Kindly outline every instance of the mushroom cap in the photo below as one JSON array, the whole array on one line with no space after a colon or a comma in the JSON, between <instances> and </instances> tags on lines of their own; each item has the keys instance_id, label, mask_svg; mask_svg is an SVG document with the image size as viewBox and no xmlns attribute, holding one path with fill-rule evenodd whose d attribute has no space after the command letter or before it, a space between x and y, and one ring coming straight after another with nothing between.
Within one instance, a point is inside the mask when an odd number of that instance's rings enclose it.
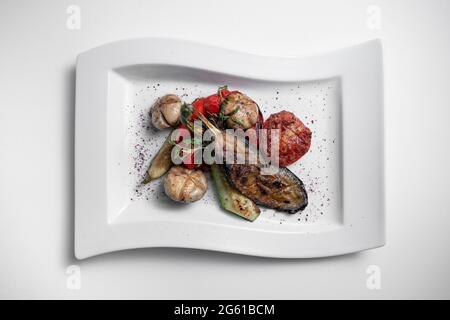
<instances>
[{"instance_id":1,"label":"mushroom cap","mask_svg":"<svg viewBox=\"0 0 450 320\"><path fill-rule=\"evenodd\" d=\"M169 94L162 97L158 98L154 105L150 109L152 123L155 128L160 129L165 129L171 127L175 127L179 123L180 119L180 113L182 103L180 98L174 94Z\"/></svg>"},{"instance_id":2,"label":"mushroom cap","mask_svg":"<svg viewBox=\"0 0 450 320\"><path fill-rule=\"evenodd\" d=\"M208 188L206 178L202 171L198 170L190 170L181 166L175 166L170 169L164 180L164 185L165 193L173 200L179 202L188 203L200 200L206 192Z\"/></svg>"},{"instance_id":3,"label":"mushroom cap","mask_svg":"<svg viewBox=\"0 0 450 320\"><path fill-rule=\"evenodd\" d=\"M256 103L250 98L244 94L239 92L235 92L228 95L224 102L224 115L230 115L226 123L228 128L237 129L247 129L253 127L256 123L258 119L259 113L259 109Z\"/></svg>"}]
</instances>

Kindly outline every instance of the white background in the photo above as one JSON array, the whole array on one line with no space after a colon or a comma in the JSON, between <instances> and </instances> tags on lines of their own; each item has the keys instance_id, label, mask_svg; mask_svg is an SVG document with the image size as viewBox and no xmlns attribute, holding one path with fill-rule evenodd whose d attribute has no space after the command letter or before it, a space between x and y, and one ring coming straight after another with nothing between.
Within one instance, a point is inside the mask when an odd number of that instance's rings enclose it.
<instances>
[{"instance_id":1,"label":"white background","mask_svg":"<svg viewBox=\"0 0 450 320\"><path fill-rule=\"evenodd\" d=\"M450 61L450 0L399 1L222 1L9 1L1 0L0 8L0 298L247 298L251 299L278 298L292 299L317 298L450 298L450 193ZM119 252L76 262L73 257L73 204L74 64L78 53L110 41L145 36L163 36L194 40L248 52L269 55L307 54L339 48L380 37L384 45L385 77L386 198L388 245L379 249L340 257L309 260L276 260L193 250L171 249L147 249ZM81 7L81 30L70 30L66 28L67 8L71 3ZM66 268L74 263L81 268L81 290L68 290ZM368 290L366 269L370 264L381 267L381 290ZM373 4L381 8L381 30L367 28L367 7Z\"/></svg>"}]
</instances>

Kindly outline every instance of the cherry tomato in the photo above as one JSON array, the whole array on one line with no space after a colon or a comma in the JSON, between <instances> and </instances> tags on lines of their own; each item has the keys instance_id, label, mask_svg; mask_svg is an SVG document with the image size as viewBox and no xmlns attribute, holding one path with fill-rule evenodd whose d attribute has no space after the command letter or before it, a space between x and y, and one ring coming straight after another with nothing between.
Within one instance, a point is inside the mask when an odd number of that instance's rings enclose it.
<instances>
[{"instance_id":1,"label":"cherry tomato","mask_svg":"<svg viewBox=\"0 0 450 320\"><path fill-rule=\"evenodd\" d=\"M191 116L190 120L197 120L198 118L198 114L200 113L204 115L205 115L205 108L204 103L205 105L205 98L198 98L200 99L196 99L192 104L193 108L194 106L194 111Z\"/></svg>"},{"instance_id":2,"label":"cherry tomato","mask_svg":"<svg viewBox=\"0 0 450 320\"><path fill-rule=\"evenodd\" d=\"M225 97L232 93L239 92L237 91L230 91L225 88L221 88L218 93L209 96L205 98L199 98L195 100L192 104L194 110L193 111L189 118L189 121L194 121L198 119L199 113L206 116L209 114L216 114L220 112L220 107L221 103ZM186 153L183 158L183 165L188 169L194 169L203 167L202 165L198 165L194 163L194 153ZM181 122L179 129L187 129L185 125ZM182 138L180 137L177 142L178 144ZM261 123L263 121L261 118Z\"/></svg>"},{"instance_id":3,"label":"cherry tomato","mask_svg":"<svg viewBox=\"0 0 450 320\"><path fill-rule=\"evenodd\" d=\"M221 99L218 94L216 94L214 95L208 96L205 100L204 106L207 113L214 114L219 113L220 109L220 105Z\"/></svg>"},{"instance_id":4,"label":"cherry tomato","mask_svg":"<svg viewBox=\"0 0 450 320\"><path fill-rule=\"evenodd\" d=\"M220 112L220 106L223 99L227 97L230 93L236 92L238 91L230 91L225 88L219 89L219 93L211 95L205 98L204 104L204 108L206 112L212 114L216 114Z\"/></svg>"},{"instance_id":5,"label":"cherry tomato","mask_svg":"<svg viewBox=\"0 0 450 320\"><path fill-rule=\"evenodd\" d=\"M177 134L176 139L176 143L180 143L183 139L183 134L182 136L181 131L178 131ZM181 121L180 124L178 128L179 129L183 129L188 130Z\"/></svg>"},{"instance_id":6,"label":"cherry tomato","mask_svg":"<svg viewBox=\"0 0 450 320\"><path fill-rule=\"evenodd\" d=\"M194 162L194 155L195 154L191 153L190 154L185 157L184 157L183 161L183 165L188 169L192 170L196 168L196 164Z\"/></svg>"}]
</instances>

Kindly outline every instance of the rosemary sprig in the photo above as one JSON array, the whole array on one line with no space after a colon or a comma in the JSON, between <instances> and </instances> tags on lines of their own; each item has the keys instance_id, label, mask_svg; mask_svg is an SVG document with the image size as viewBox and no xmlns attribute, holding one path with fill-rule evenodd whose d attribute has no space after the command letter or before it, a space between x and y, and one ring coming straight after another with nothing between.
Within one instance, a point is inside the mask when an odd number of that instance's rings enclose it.
<instances>
[{"instance_id":1,"label":"rosemary sprig","mask_svg":"<svg viewBox=\"0 0 450 320\"><path fill-rule=\"evenodd\" d=\"M245 126L244 125L239 119L232 119L232 121L241 126Z\"/></svg>"},{"instance_id":2,"label":"rosemary sprig","mask_svg":"<svg viewBox=\"0 0 450 320\"><path fill-rule=\"evenodd\" d=\"M233 111L228 114L228 117L230 117L237 113L240 109L239 105L238 107L236 107Z\"/></svg>"},{"instance_id":3,"label":"rosemary sprig","mask_svg":"<svg viewBox=\"0 0 450 320\"><path fill-rule=\"evenodd\" d=\"M194 127L193 126L192 121L190 121L190 118L193 112L192 106L185 103L184 102L181 108L180 118L183 125L191 131L193 131Z\"/></svg>"},{"instance_id":4,"label":"rosemary sprig","mask_svg":"<svg viewBox=\"0 0 450 320\"><path fill-rule=\"evenodd\" d=\"M225 122L227 120L239 111L239 107L237 107L233 110L227 115L225 115L225 106L221 106L221 109L218 115L218 117L221 121Z\"/></svg>"}]
</instances>

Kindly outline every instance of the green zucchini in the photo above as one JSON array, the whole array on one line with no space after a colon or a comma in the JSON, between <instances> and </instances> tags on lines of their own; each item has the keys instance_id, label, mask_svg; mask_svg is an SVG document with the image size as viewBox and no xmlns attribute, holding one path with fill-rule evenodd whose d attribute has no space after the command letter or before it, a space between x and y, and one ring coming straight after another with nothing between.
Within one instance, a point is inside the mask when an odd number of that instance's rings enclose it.
<instances>
[{"instance_id":1,"label":"green zucchini","mask_svg":"<svg viewBox=\"0 0 450 320\"><path fill-rule=\"evenodd\" d=\"M219 165L215 164L211 164L211 173L219 198L222 208L233 213L238 215L250 221L254 221L260 214L260 210L258 206L251 200L243 195L233 187L231 186Z\"/></svg>"},{"instance_id":2,"label":"green zucchini","mask_svg":"<svg viewBox=\"0 0 450 320\"><path fill-rule=\"evenodd\" d=\"M172 132L171 132L158 152L152 160L148 169L146 178L143 183L146 184L154 180L159 178L165 174L173 165L171 158L171 153L174 145L171 139Z\"/></svg>"}]
</instances>

